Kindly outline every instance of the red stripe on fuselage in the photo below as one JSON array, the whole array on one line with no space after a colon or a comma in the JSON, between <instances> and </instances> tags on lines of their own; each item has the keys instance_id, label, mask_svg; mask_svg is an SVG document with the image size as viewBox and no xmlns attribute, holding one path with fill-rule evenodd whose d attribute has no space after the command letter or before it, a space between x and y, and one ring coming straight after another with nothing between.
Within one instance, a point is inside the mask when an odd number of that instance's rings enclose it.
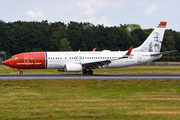
<instances>
[{"instance_id":1,"label":"red stripe on fuselage","mask_svg":"<svg viewBox=\"0 0 180 120\"><path fill-rule=\"evenodd\" d=\"M16 58L14 59L8 59L8 64L10 65L7 65L13 68L24 69L45 69L46 63L45 52L31 52L29 53L24 53L18 54L13 56L13 58Z\"/></svg>"}]
</instances>

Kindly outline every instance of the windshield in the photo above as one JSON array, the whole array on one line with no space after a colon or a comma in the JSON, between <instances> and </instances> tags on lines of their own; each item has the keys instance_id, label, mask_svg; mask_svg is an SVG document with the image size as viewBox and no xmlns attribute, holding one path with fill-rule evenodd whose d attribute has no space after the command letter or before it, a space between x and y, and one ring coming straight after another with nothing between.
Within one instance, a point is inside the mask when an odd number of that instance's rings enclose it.
<instances>
[{"instance_id":1,"label":"windshield","mask_svg":"<svg viewBox=\"0 0 180 120\"><path fill-rule=\"evenodd\" d=\"M12 57L9 59L14 59L14 60L19 58L17 57Z\"/></svg>"}]
</instances>

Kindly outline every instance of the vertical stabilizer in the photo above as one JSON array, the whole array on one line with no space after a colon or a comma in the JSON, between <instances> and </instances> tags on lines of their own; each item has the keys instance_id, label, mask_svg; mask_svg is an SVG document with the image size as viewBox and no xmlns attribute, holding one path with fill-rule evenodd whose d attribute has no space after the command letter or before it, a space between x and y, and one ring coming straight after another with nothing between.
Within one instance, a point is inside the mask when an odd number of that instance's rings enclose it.
<instances>
[{"instance_id":1,"label":"vertical stabilizer","mask_svg":"<svg viewBox=\"0 0 180 120\"><path fill-rule=\"evenodd\" d=\"M160 22L160 23L153 31L144 42L142 45L137 48L133 49L134 52L160 52L161 47L162 43L165 30L165 29L167 22Z\"/></svg>"}]
</instances>

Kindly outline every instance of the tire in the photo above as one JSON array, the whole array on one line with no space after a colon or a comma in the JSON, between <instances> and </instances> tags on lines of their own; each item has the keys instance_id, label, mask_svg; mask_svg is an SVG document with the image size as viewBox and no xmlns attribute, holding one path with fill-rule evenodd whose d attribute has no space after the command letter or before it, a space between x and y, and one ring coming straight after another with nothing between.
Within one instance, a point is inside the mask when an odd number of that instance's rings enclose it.
<instances>
[{"instance_id":1,"label":"tire","mask_svg":"<svg viewBox=\"0 0 180 120\"><path fill-rule=\"evenodd\" d=\"M87 74L88 72L85 68L83 71L83 74Z\"/></svg>"},{"instance_id":2,"label":"tire","mask_svg":"<svg viewBox=\"0 0 180 120\"><path fill-rule=\"evenodd\" d=\"M23 71L20 71L20 74L23 74Z\"/></svg>"},{"instance_id":3,"label":"tire","mask_svg":"<svg viewBox=\"0 0 180 120\"><path fill-rule=\"evenodd\" d=\"M91 76L93 74L93 70L89 70L88 72Z\"/></svg>"}]
</instances>

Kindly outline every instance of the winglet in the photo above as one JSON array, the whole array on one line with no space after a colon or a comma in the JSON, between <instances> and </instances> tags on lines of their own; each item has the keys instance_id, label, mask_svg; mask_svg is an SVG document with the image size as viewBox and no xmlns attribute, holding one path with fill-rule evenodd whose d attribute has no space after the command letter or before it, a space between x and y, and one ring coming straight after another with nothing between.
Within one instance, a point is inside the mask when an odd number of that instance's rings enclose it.
<instances>
[{"instance_id":1,"label":"winglet","mask_svg":"<svg viewBox=\"0 0 180 120\"><path fill-rule=\"evenodd\" d=\"M128 52L127 52L125 56L130 56L131 54L131 52L134 46L131 46L131 47Z\"/></svg>"},{"instance_id":2,"label":"winglet","mask_svg":"<svg viewBox=\"0 0 180 120\"><path fill-rule=\"evenodd\" d=\"M94 48L93 51L94 53L96 50L96 48Z\"/></svg>"},{"instance_id":3,"label":"winglet","mask_svg":"<svg viewBox=\"0 0 180 120\"><path fill-rule=\"evenodd\" d=\"M119 59L126 58L128 58L128 56L131 56L131 53L134 46L131 46L131 47L128 51L123 57L119 57Z\"/></svg>"}]
</instances>

